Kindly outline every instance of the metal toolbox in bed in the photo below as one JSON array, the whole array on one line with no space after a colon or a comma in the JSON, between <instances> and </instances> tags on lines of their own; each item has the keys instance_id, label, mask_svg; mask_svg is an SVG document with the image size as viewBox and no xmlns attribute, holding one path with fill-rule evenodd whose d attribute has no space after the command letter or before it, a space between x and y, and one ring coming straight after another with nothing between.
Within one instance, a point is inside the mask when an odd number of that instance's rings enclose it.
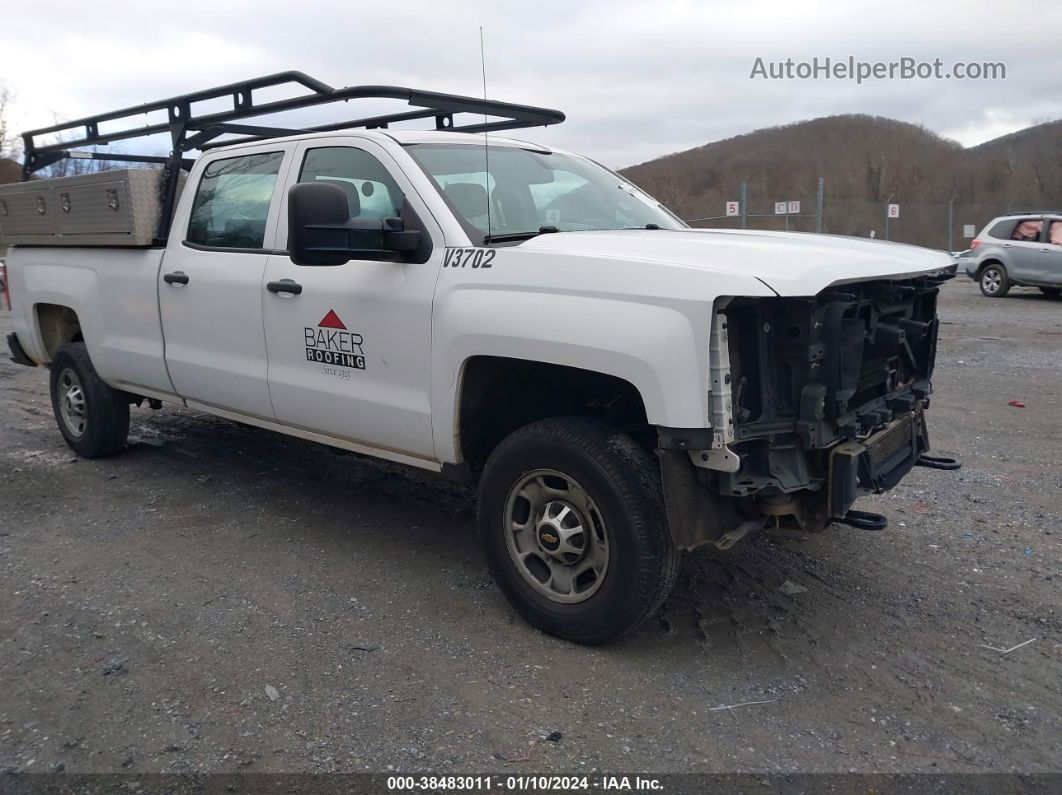
<instances>
[{"instance_id":1,"label":"metal toolbox in bed","mask_svg":"<svg viewBox=\"0 0 1062 795\"><path fill-rule=\"evenodd\" d=\"M23 245L78 246L150 246L156 237L162 205L164 174L162 170L122 169L0 186L0 235L8 244ZM183 186L185 176L182 171L180 179Z\"/></svg>"}]
</instances>

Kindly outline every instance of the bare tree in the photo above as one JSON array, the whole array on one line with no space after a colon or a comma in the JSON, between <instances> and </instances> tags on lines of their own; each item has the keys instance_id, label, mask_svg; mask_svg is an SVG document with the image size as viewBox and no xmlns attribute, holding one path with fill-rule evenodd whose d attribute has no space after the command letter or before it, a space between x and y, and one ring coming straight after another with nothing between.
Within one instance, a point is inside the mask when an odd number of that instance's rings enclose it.
<instances>
[{"instance_id":1,"label":"bare tree","mask_svg":"<svg viewBox=\"0 0 1062 795\"><path fill-rule=\"evenodd\" d=\"M644 189L667 207L676 212L680 213L684 210L683 206L690 197L693 191L688 182L677 175L670 174L650 182Z\"/></svg>"},{"instance_id":2,"label":"bare tree","mask_svg":"<svg viewBox=\"0 0 1062 795\"><path fill-rule=\"evenodd\" d=\"M45 178L53 178L79 175L112 169L118 167L113 162L86 158L63 158L41 170L38 175ZM51 144L63 143L68 137L60 134L47 143ZM58 115L53 113L54 124L59 125L63 121ZM95 153L102 151L99 146L92 146L86 150Z\"/></svg>"},{"instance_id":3,"label":"bare tree","mask_svg":"<svg viewBox=\"0 0 1062 795\"><path fill-rule=\"evenodd\" d=\"M0 82L0 157L12 159L17 159L20 154L21 142L16 132L11 129L11 114L15 99L15 95L4 83Z\"/></svg>"}]
</instances>

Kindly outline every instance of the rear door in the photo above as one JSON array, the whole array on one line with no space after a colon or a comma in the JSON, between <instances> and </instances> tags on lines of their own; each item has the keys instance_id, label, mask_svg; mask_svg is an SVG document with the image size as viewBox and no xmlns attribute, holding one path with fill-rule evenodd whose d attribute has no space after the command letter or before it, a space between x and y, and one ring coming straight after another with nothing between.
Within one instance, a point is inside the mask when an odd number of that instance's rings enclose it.
<instances>
[{"instance_id":1,"label":"rear door","mask_svg":"<svg viewBox=\"0 0 1062 795\"><path fill-rule=\"evenodd\" d=\"M266 348L262 324L263 282L269 253L274 249L280 189L292 146L274 144L239 150L239 154L218 155L205 164L196 183L182 199L179 217L188 219L187 226L172 233L159 276L159 294L167 365L176 393L191 401L267 419L275 418L268 393Z\"/></svg>"},{"instance_id":2,"label":"rear door","mask_svg":"<svg viewBox=\"0 0 1062 795\"><path fill-rule=\"evenodd\" d=\"M1011 235L1011 239L1002 244L1007 262L1008 273L1011 278L1021 281L1036 281L1041 265L1041 240L1044 224L1043 218L1038 216L1030 216L1018 220Z\"/></svg>"},{"instance_id":3,"label":"rear door","mask_svg":"<svg viewBox=\"0 0 1062 795\"><path fill-rule=\"evenodd\" d=\"M270 292L265 296L264 315L269 362L269 388L278 422L423 459L434 459L429 391L432 301L443 255L442 233L406 176L386 150L374 141L346 136L337 139L319 138L298 144L289 181L328 181L345 191L352 218L377 219L397 216L406 197L433 239L433 251L427 263L352 260L343 265L327 267L298 266L286 255L270 256L266 281L273 290L293 282L300 292ZM283 197L278 238L286 239L286 201Z\"/></svg>"},{"instance_id":4,"label":"rear door","mask_svg":"<svg viewBox=\"0 0 1062 795\"><path fill-rule=\"evenodd\" d=\"M1062 217L1047 217L1045 221L1044 241L1040 249L1039 265L1036 276L1036 283L1047 286L1062 287Z\"/></svg>"}]
</instances>

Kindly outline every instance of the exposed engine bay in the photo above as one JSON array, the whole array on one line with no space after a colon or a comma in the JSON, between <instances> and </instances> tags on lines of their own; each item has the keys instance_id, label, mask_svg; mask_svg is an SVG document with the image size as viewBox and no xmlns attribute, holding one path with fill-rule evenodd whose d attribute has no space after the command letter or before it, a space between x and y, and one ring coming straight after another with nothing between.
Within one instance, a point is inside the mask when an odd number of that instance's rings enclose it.
<instances>
[{"instance_id":1,"label":"exposed engine bay","mask_svg":"<svg viewBox=\"0 0 1062 795\"><path fill-rule=\"evenodd\" d=\"M701 489L711 493L711 508L693 507L694 499L685 499L685 509L700 515L700 544L755 521L815 531L835 520L846 520L858 495L883 492L896 485L930 448L924 414L929 405L938 334L937 301L939 288L952 274L936 274L902 281L874 281L835 286L811 298L736 298L717 308L712 367L713 436L710 450L688 450ZM662 457L669 511L682 512L680 464L669 465L666 454Z\"/></svg>"}]
</instances>

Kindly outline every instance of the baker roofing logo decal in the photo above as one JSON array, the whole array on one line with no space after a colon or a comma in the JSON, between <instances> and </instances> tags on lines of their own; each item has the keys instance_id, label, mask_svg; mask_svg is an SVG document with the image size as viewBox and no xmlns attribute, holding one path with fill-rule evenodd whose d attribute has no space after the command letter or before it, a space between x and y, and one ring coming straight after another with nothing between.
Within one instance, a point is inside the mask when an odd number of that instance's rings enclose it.
<instances>
[{"instance_id":1,"label":"baker roofing logo decal","mask_svg":"<svg viewBox=\"0 0 1062 795\"><path fill-rule=\"evenodd\" d=\"M362 335L349 331L334 309L330 309L316 327L304 327L305 352L307 361L361 370L365 370L365 359Z\"/></svg>"}]
</instances>

